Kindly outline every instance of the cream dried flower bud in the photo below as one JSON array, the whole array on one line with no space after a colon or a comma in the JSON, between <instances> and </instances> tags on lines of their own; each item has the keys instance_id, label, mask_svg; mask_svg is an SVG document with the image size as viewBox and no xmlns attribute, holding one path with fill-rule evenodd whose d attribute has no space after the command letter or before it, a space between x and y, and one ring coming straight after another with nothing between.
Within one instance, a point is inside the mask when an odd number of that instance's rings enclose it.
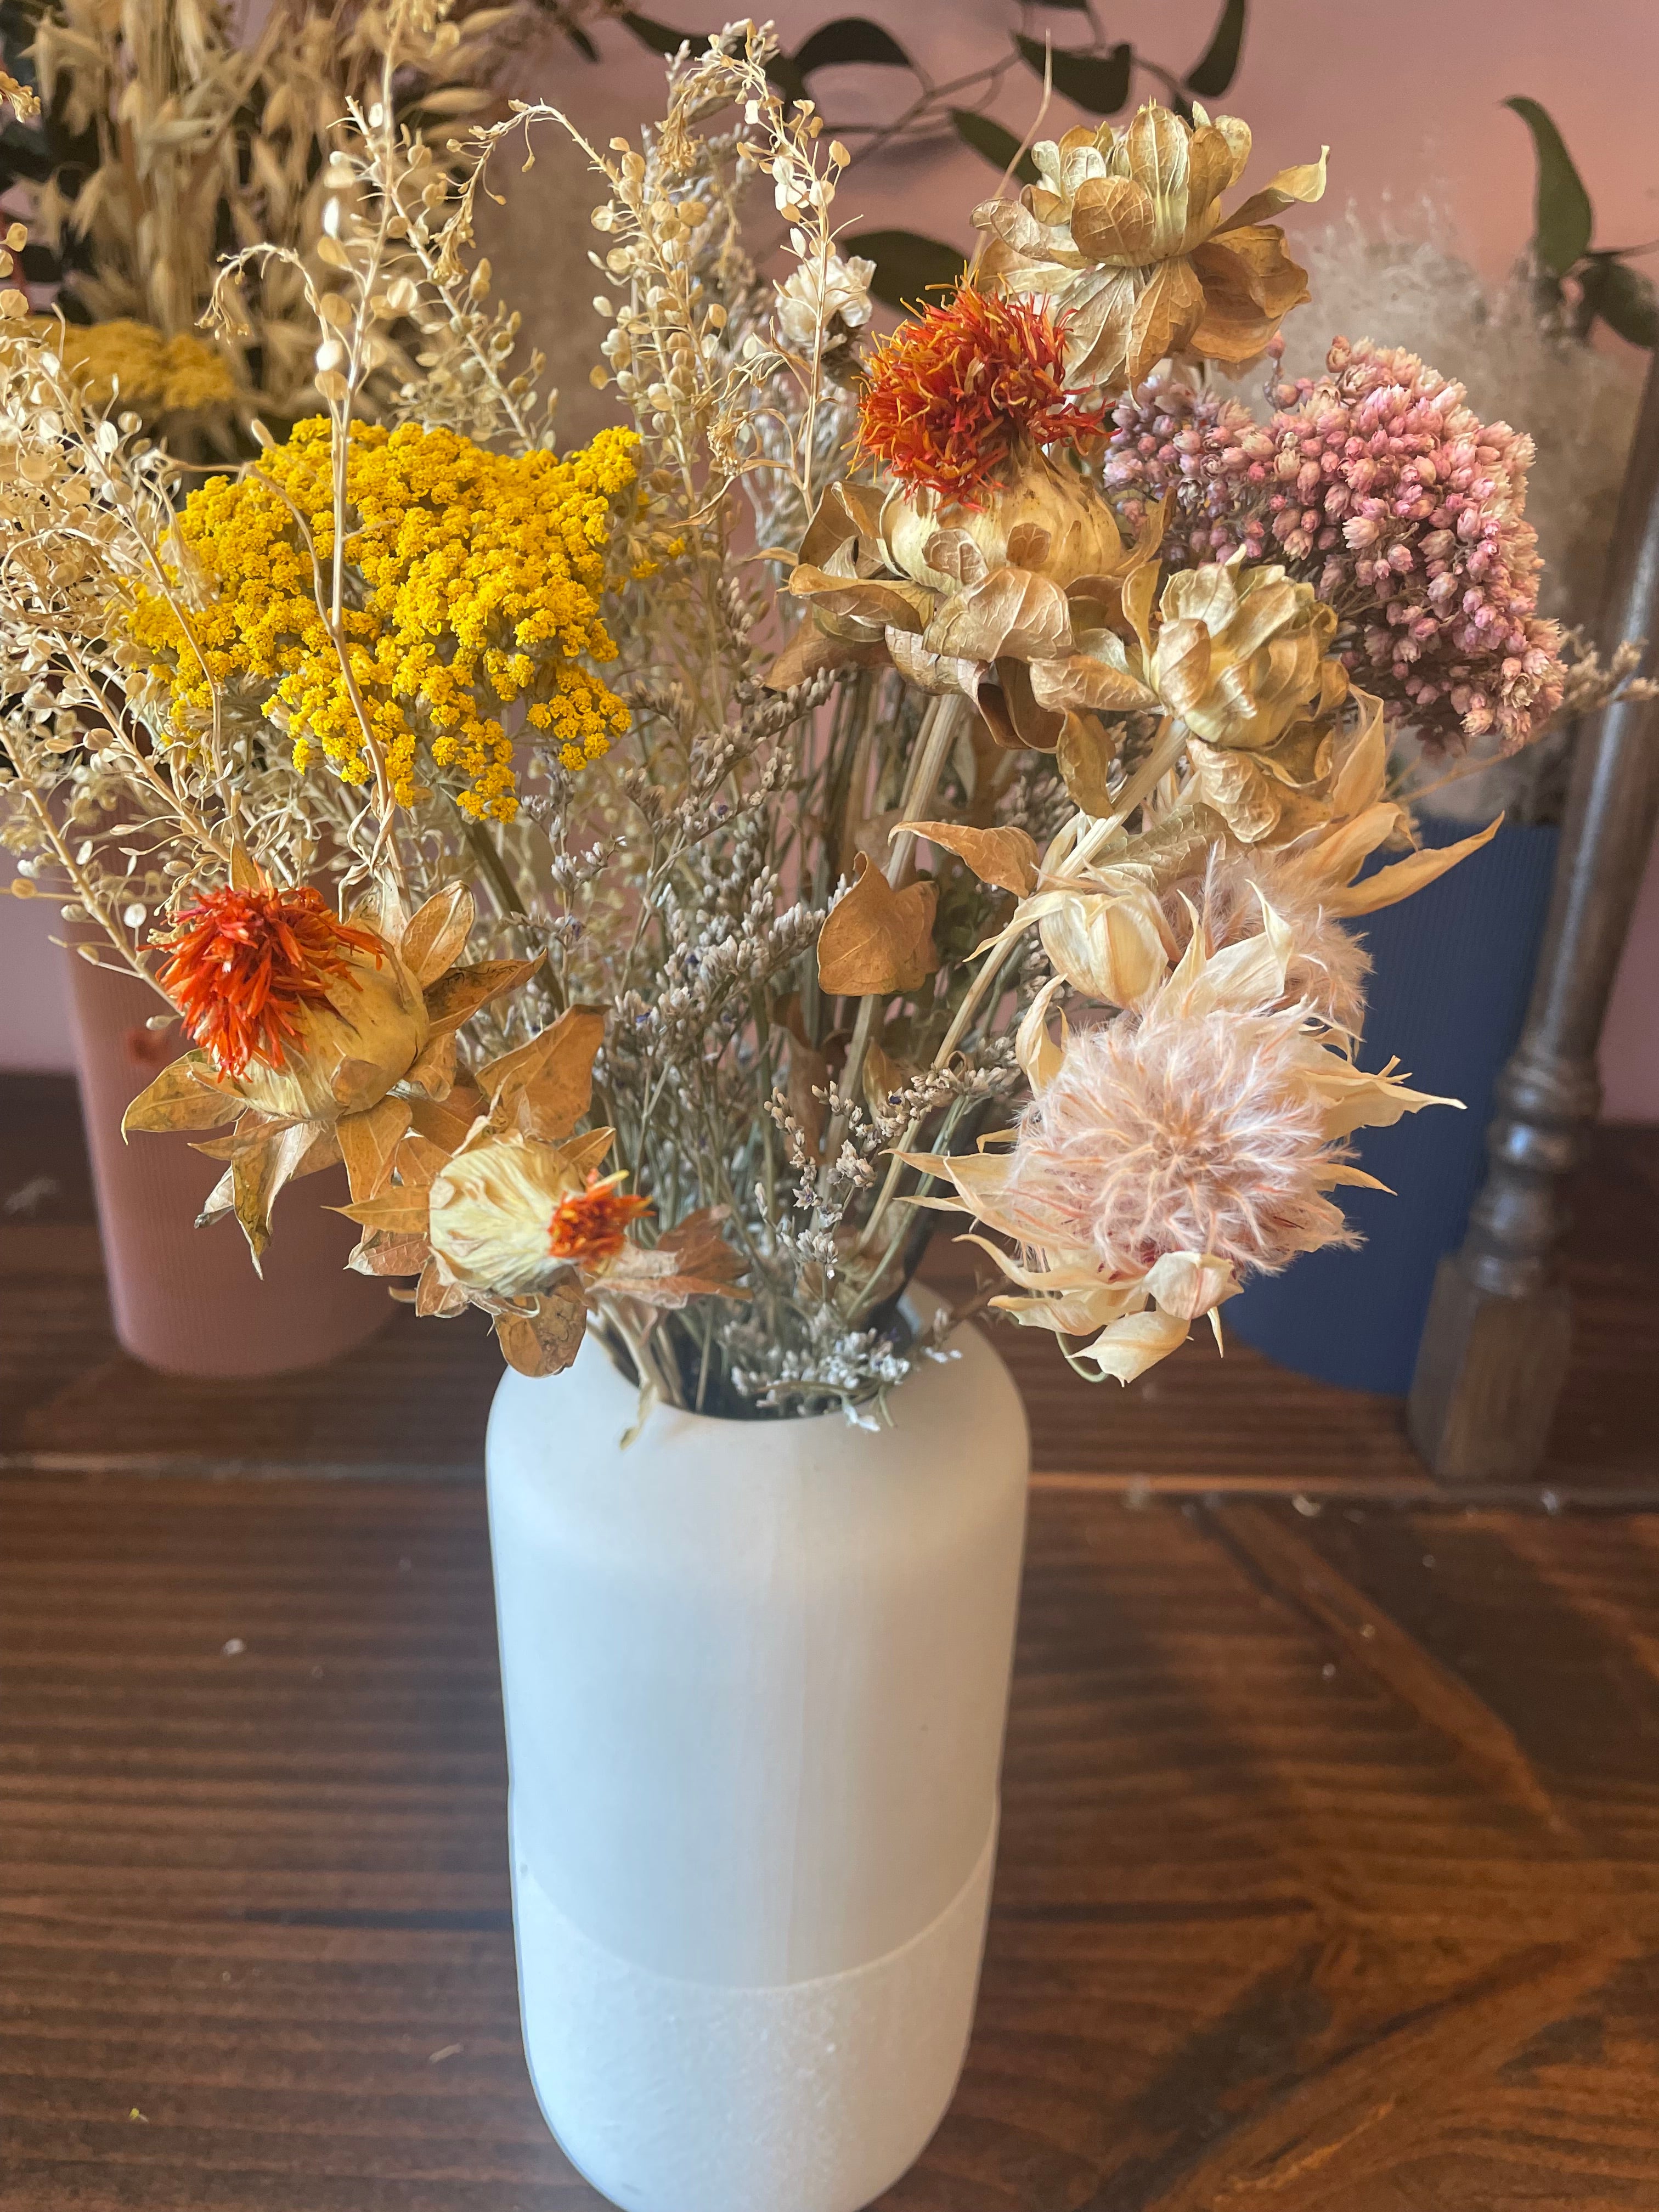
<instances>
[{"instance_id":1,"label":"cream dried flower bud","mask_svg":"<svg viewBox=\"0 0 1659 2212\"><path fill-rule=\"evenodd\" d=\"M805 257L786 281L777 285L776 319L779 330L789 343L799 348L811 347L818 329L837 318L848 332L864 328L872 314L869 287L876 270L873 261L856 256L847 259L833 252L822 268L813 258Z\"/></svg>"},{"instance_id":2,"label":"cream dried flower bud","mask_svg":"<svg viewBox=\"0 0 1659 2212\"><path fill-rule=\"evenodd\" d=\"M604 1129L559 1143L536 1140L515 1133L486 1135L462 1148L434 1180L430 1192L428 1235L434 1252L450 1277L464 1285L511 1297L544 1290L562 1270L573 1267L587 1278L601 1274L624 1249L628 1223L647 1210L647 1203L620 1192L621 1175L599 1177L595 1165L610 1148L612 1132Z\"/></svg>"},{"instance_id":3,"label":"cream dried flower bud","mask_svg":"<svg viewBox=\"0 0 1659 2212\"><path fill-rule=\"evenodd\" d=\"M1126 126L1080 126L1031 149L1038 179L1014 201L986 202L974 212L975 226L991 234L981 258L981 277L1011 294L1044 297L1064 316L1068 370L1073 385L1116 389L1137 384L1162 356L1188 352L1236 367L1261 354L1290 309L1308 295L1304 273L1287 254L1281 228L1265 218L1322 196L1325 161L1285 168L1244 204L1224 216L1219 197L1240 177L1249 155L1251 132L1237 118L1210 118L1195 106L1191 123L1149 100Z\"/></svg>"}]
</instances>

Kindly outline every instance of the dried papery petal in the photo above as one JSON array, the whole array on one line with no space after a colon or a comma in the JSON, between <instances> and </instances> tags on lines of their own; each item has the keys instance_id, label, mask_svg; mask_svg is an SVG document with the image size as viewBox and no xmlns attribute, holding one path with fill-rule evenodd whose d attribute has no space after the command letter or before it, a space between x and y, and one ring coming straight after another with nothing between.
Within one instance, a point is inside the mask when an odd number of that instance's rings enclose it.
<instances>
[{"instance_id":1,"label":"dried papery petal","mask_svg":"<svg viewBox=\"0 0 1659 2212\"><path fill-rule=\"evenodd\" d=\"M1308 295L1305 273L1287 254L1282 230L1263 218L1323 195L1324 160L1282 170L1264 190L1224 217L1218 198L1241 174L1249 155L1250 132L1237 118L1210 118L1194 106L1190 123L1150 101L1125 125L1080 126L1031 150L1040 179L1023 190L1018 202L989 201L975 210L975 225L990 235L979 260L983 281L1013 297L1042 300L1063 318L1067 381L1079 391L1136 384L1164 356L1187 354L1237 367L1261 354L1288 311Z\"/></svg>"}]
</instances>

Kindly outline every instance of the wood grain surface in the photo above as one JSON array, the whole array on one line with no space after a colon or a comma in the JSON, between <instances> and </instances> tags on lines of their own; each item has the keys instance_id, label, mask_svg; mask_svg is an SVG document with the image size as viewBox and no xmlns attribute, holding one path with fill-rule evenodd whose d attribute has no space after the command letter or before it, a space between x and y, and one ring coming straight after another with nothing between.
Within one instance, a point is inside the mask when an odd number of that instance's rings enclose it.
<instances>
[{"instance_id":1,"label":"wood grain surface","mask_svg":"<svg viewBox=\"0 0 1659 2212\"><path fill-rule=\"evenodd\" d=\"M1032 1391L1039 1449L989 1948L969 2067L951 2114L885 2212L1659 2212L1659 1516L1631 1507L1655 1493L1656 1305L1639 1273L1650 1140L1620 1137L1581 1197L1579 1279L1595 1303L1569 1392L1599 1440L1557 1442L1553 1511L1437 1498L1398 1441L1398 1407L1296 1384L1261 1360L1171 1362L1166 1395ZM546 2135L519 2050L507 1887L501 1728L477 1437L492 1370L459 1328L379 1340L362 1391L331 1370L265 1388L239 1427L234 1393L148 1378L112 1352L68 1139L58 1194L0 1223L6 1461L0 1479L0 2205L5 2212L600 2212Z\"/></svg>"},{"instance_id":2,"label":"wood grain surface","mask_svg":"<svg viewBox=\"0 0 1659 2212\"><path fill-rule=\"evenodd\" d=\"M979 2019L962 2090L921 2165L884 2200L885 2212L1462 2212L1659 2205L1659 1519L1156 1500L1036 1490L1007 1761L1002 1848ZM477 1483L12 1477L4 1490L0 2203L26 2212L595 2212L538 2116L518 2044L506 1866L504 1774L483 1500Z\"/></svg>"}]
</instances>

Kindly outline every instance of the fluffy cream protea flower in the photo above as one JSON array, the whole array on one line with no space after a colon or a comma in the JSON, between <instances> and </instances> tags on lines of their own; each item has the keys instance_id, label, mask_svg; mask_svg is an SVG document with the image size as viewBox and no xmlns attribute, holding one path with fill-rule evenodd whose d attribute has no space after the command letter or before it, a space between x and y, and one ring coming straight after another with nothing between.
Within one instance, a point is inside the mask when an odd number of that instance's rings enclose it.
<instances>
[{"instance_id":1,"label":"fluffy cream protea flower","mask_svg":"<svg viewBox=\"0 0 1659 2212\"><path fill-rule=\"evenodd\" d=\"M1031 149L1041 181L1025 187L1018 202L990 201L975 210L975 224L992 234L979 263L980 276L1012 294L1043 296L1065 320L1068 372L1075 386L1115 390L1139 383L1162 357L1186 353L1236 368L1261 354L1290 309L1309 296L1305 273L1288 255L1280 228L1264 219L1324 193L1325 161L1282 170L1258 193L1224 218L1218 200L1243 173L1252 145L1249 127L1236 118L1210 118L1195 106L1191 125L1155 102L1147 102L1127 126L1079 127Z\"/></svg>"},{"instance_id":2,"label":"fluffy cream protea flower","mask_svg":"<svg viewBox=\"0 0 1659 2212\"><path fill-rule=\"evenodd\" d=\"M1089 1341L1068 1355L1125 1382L1175 1349L1199 1316L1214 1313L1251 1273L1274 1273L1299 1254L1350 1238L1331 1188L1373 1181L1351 1164L1343 1140L1358 1126L1389 1123L1435 1101L1390 1073L1362 1073L1334 1035L1286 995L1294 946L1280 919L1265 908L1259 932L1216 949L1198 931L1170 978L1117 1019L1053 1041L1045 1026L1051 984L1021 1028L1020 1054L1034 1096L1009 1145L962 1157L923 1155L915 1162L949 1182L977 1222L1012 1242L1012 1251L979 1237L1017 1288L994 1301L1022 1322Z\"/></svg>"}]
</instances>

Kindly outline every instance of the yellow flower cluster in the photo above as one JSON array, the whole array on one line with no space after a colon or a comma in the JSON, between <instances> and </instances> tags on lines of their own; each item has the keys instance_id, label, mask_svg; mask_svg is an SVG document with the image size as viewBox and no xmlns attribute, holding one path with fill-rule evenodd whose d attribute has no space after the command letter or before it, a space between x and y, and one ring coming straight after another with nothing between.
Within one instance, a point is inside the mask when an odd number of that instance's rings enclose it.
<instances>
[{"instance_id":1,"label":"yellow flower cluster","mask_svg":"<svg viewBox=\"0 0 1659 2212\"><path fill-rule=\"evenodd\" d=\"M572 772L603 755L628 722L628 708L582 661L605 663L617 657L599 611L616 497L635 482L635 431L609 428L569 455L498 456L449 429L353 424L346 477L352 525L343 549L348 586L342 620L349 682L324 615L334 548L331 424L315 418L242 477L212 478L187 499L179 526L214 594L206 608L183 617L168 597L145 594L125 618L131 636L168 690L174 734L188 739L211 708L213 684L276 678L262 708L292 733L295 766L304 769L319 750L345 781L362 784L373 773L365 720L399 805L423 796L416 755L459 781L456 800L466 815L511 821L517 810L512 739L488 706L526 699L528 723L549 734L560 762Z\"/></svg>"},{"instance_id":2,"label":"yellow flower cluster","mask_svg":"<svg viewBox=\"0 0 1659 2212\"><path fill-rule=\"evenodd\" d=\"M236 387L230 364L215 346L186 332L169 339L151 325L127 318L86 325L70 324L62 326L60 347L65 369L94 406L107 407L118 394L121 408L132 410L148 422L163 414L223 404L234 398ZM59 328L55 319L33 318L31 327L55 339Z\"/></svg>"}]
</instances>

